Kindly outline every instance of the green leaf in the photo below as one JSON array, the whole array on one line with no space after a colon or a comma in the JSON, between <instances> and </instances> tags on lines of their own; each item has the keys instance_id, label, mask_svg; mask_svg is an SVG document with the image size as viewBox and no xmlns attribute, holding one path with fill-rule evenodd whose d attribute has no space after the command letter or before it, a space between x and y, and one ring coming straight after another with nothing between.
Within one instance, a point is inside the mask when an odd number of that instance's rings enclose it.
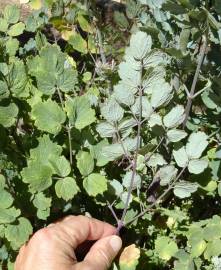
<instances>
[{"instance_id":1,"label":"green leaf","mask_svg":"<svg viewBox=\"0 0 221 270\"><path fill-rule=\"evenodd\" d=\"M97 166L102 166L106 165L109 161L109 159L104 157L102 154L102 149L103 147L108 145L108 141L107 140L103 140L98 143L98 144L90 146L90 152L93 158L97 160L96 163Z\"/></svg>"},{"instance_id":2,"label":"green leaf","mask_svg":"<svg viewBox=\"0 0 221 270\"><path fill-rule=\"evenodd\" d=\"M164 81L160 81L158 84L158 89L154 89L154 91L152 93L151 100L151 104L153 108L157 108L159 107L170 100L171 96L172 88L169 84Z\"/></svg>"},{"instance_id":3,"label":"green leaf","mask_svg":"<svg viewBox=\"0 0 221 270\"><path fill-rule=\"evenodd\" d=\"M124 151L121 144L119 143L115 143L110 145L102 147L102 154L106 159L107 157L109 161L113 161L124 154ZM124 147L127 152L134 151L135 151L136 147L136 143L137 139L131 139L129 138L124 141L123 140Z\"/></svg>"},{"instance_id":4,"label":"green leaf","mask_svg":"<svg viewBox=\"0 0 221 270\"><path fill-rule=\"evenodd\" d=\"M50 166L51 165L50 160L53 160L58 159L61 154L62 150L62 147L59 145L51 141L49 135L43 135L42 137L38 138L39 143L37 147L33 149L30 150L30 159L39 163Z\"/></svg>"},{"instance_id":5,"label":"green leaf","mask_svg":"<svg viewBox=\"0 0 221 270\"><path fill-rule=\"evenodd\" d=\"M33 233L33 229L31 224L29 220L23 217L20 217L18 220L19 223L15 225L7 225L6 229L5 230L5 235L7 239L10 243L12 248L15 250L19 249L29 238L29 236Z\"/></svg>"},{"instance_id":6,"label":"green leaf","mask_svg":"<svg viewBox=\"0 0 221 270\"><path fill-rule=\"evenodd\" d=\"M183 106L182 105L178 105L172 109L168 114L164 116L163 120L164 124L167 128L173 128L178 126L184 121L185 117L184 111L185 111Z\"/></svg>"},{"instance_id":7,"label":"green leaf","mask_svg":"<svg viewBox=\"0 0 221 270\"><path fill-rule=\"evenodd\" d=\"M215 0L215 8L216 12L220 14L221 16L221 0Z\"/></svg>"},{"instance_id":8,"label":"green leaf","mask_svg":"<svg viewBox=\"0 0 221 270\"><path fill-rule=\"evenodd\" d=\"M94 165L94 160L90 153L83 151L79 151L76 157L77 161L77 167L82 175L84 176L88 176L92 171L93 173Z\"/></svg>"},{"instance_id":9,"label":"green leaf","mask_svg":"<svg viewBox=\"0 0 221 270\"><path fill-rule=\"evenodd\" d=\"M113 136L116 132L116 131L115 127L111 124L107 122L103 122L99 123L96 127L97 132L98 132L102 138L113 137Z\"/></svg>"},{"instance_id":10,"label":"green leaf","mask_svg":"<svg viewBox=\"0 0 221 270\"><path fill-rule=\"evenodd\" d=\"M151 127L158 126L162 126L162 119L160 115L156 113L152 113L148 121L149 126Z\"/></svg>"},{"instance_id":11,"label":"green leaf","mask_svg":"<svg viewBox=\"0 0 221 270\"><path fill-rule=\"evenodd\" d=\"M7 20L6 20L2 18L0 18L0 32L6 32L8 28L8 25Z\"/></svg>"},{"instance_id":12,"label":"green leaf","mask_svg":"<svg viewBox=\"0 0 221 270\"><path fill-rule=\"evenodd\" d=\"M159 169L160 184L161 186L165 186L169 184L172 180L174 180L177 174L177 170L178 171L173 165L168 165L163 167Z\"/></svg>"},{"instance_id":13,"label":"green leaf","mask_svg":"<svg viewBox=\"0 0 221 270\"><path fill-rule=\"evenodd\" d=\"M39 209L46 210L46 209L51 207L52 198L51 200L51 198L47 198L44 194L44 193L41 192L36 194L34 199L33 202L34 206Z\"/></svg>"},{"instance_id":14,"label":"green leaf","mask_svg":"<svg viewBox=\"0 0 221 270\"><path fill-rule=\"evenodd\" d=\"M71 46L72 44L73 49L74 49L84 54L88 53L87 52L87 42L83 39L81 35L77 33L74 33L74 35L70 37L68 41Z\"/></svg>"},{"instance_id":15,"label":"green leaf","mask_svg":"<svg viewBox=\"0 0 221 270\"><path fill-rule=\"evenodd\" d=\"M122 181L122 185L126 188L128 189L130 187L131 183L131 181L133 173L132 171L128 171L124 176ZM138 188L142 187L141 186L141 179L140 175L136 174L135 173L133 184L133 189Z\"/></svg>"},{"instance_id":16,"label":"green leaf","mask_svg":"<svg viewBox=\"0 0 221 270\"><path fill-rule=\"evenodd\" d=\"M140 102L140 98L138 97L135 102L135 104L131 107L132 111L135 115L139 115L140 113L140 109L142 112L142 117L147 118L149 118L153 112L153 109L147 97L142 97L142 103ZM141 109L140 107L141 104Z\"/></svg>"},{"instance_id":17,"label":"green leaf","mask_svg":"<svg viewBox=\"0 0 221 270\"><path fill-rule=\"evenodd\" d=\"M145 58L148 53L150 52L152 45L152 40L151 36L146 34L145 32L140 31L136 32L138 33L132 34L130 42L130 52L133 57L137 60L141 60Z\"/></svg>"},{"instance_id":18,"label":"green leaf","mask_svg":"<svg viewBox=\"0 0 221 270\"><path fill-rule=\"evenodd\" d=\"M107 189L107 181L106 177L102 175L97 173L92 173L94 174L90 174L87 178L84 179L83 184L83 185L85 189L89 195L94 197L98 195L99 194L103 194Z\"/></svg>"},{"instance_id":19,"label":"green leaf","mask_svg":"<svg viewBox=\"0 0 221 270\"><path fill-rule=\"evenodd\" d=\"M28 76L27 78L25 63L24 65L23 61L14 61L9 74L9 82L10 91L12 92L13 96L20 98L29 96L29 90L27 86L28 80Z\"/></svg>"},{"instance_id":20,"label":"green leaf","mask_svg":"<svg viewBox=\"0 0 221 270\"><path fill-rule=\"evenodd\" d=\"M66 118L65 114L62 110L57 103L49 99L46 101L40 102L34 105L32 109L32 116L35 120L35 124L40 130L55 134L59 133Z\"/></svg>"},{"instance_id":21,"label":"green leaf","mask_svg":"<svg viewBox=\"0 0 221 270\"><path fill-rule=\"evenodd\" d=\"M173 155L176 162L179 167L183 167L187 166L189 159L188 161L188 157L184 146L182 147L181 148L177 150L173 150Z\"/></svg>"},{"instance_id":22,"label":"green leaf","mask_svg":"<svg viewBox=\"0 0 221 270\"><path fill-rule=\"evenodd\" d=\"M219 256L221 255L221 240L219 239L216 240L212 241L214 242L209 242L207 245L206 249L204 253L204 256L206 260L210 260L212 258L210 257Z\"/></svg>"},{"instance_id":23,"label":"green leaf","mask_svg":"<svg viewBox=\"0 0 221 270\"><path fill-rule=\"evenodd\" d=\"M63 156L62 156L58 158L54 158L54 157L50 159L50 162L53 168L55 173L61 177L65 177L69 175L71 171L71 169L69 161Z\"/></svg>"},{"instance_id":24,"label":"green leaf","mask_svg":"<svg viewBox=\"0 0 221 270\"><path fill-rule=\"evenodd\" d=\"M13 38L9 38L6 42L5 44L6 46L6 51L8 55L9 53L9 56L14 56L18 50L19 48L19 42L18 40Z\"/></svg>"},{"instance_id":25,"label":"green leaf","mask_svg":"<svg viewBox=\"0 0 221 270\"><path fill-rule=\"evenodd\" d=\"M114 123L119 121L123 118L124 112L124 111L121 106L117 103L115 99L110 99L108 102L101 107L101 113L107 121Z\"/></svg>"},{"instance_id":26,"label":"green leaf","mask_svg":"<svg viewBox=\"0 0 221 270\"><path fill-rule=\"evenodd\" d=\"M157 238L155 242L155 249L158 254L160 258L166 261L168 261L177 253L178 249L176 242L175 242L168 237L164 236L161 236Z\"/></svg>"},{"instance_id":27,"label":"green leaf","mask_svg":"<svg viewBox=\"0 0 221 270\"><path fill-rule=\"evenodd\" d=\"M189 239L188 242L191 247L191 255L194 259L194 257L198 257L202 255L202 254L206 248L207 244L205 240L201 238L203 238L202 229L201 231L199 227L196 232L194 232L191 234Z\"/></svg>"},{"instance_id":28,"label":"green leaf","mask_svg":"<svg viewBox=\"0 0 221 270\"><path fill-rule=\"evenodd\" d=\"M75 195L79 192L79 187L78 187L76 182L74 178L68 177L65 178L57 181L55 185L55 190L58 197L63 199L66 201L73 199Z\"/></svg>"},{"instance_id":29,"label":"green leaf","mask_svg":"<svg viewBox=\"0 0 221 270\"><path fill-rule=\"evenodd\" d=\"M2 125L7 128L8 127L12 126L15 123L18 112L18 108L16 104L12 103L11 103L7 106L0 106L0 125Z\"/></svg>"},{"instance_id":30,"label":"green leaf","mask_svg":"<svg viewBox=\"0 0 221 270\"><path fill-rule=\"evenodd\" d=\"M12 204L13 202L13 198L7 191L0 189L0 212L1 210L1 209L5 209L9 208Z\"/></svg>"},{"instance_id":31,"label":"green leaf","mask_svg":"<svg viewBox=\"0 0 221 270\"><path fill-rule=\"evenodd\" d=\"M126 17L123 12L115 11L114 14L114 22L120 27L124 29L127 29L129 25L128 21Z\"/></svg>"},{"instance_id":32,"label":"green leaf","mask_svg":"<svg viewBox=\"0 0 221 270\"><path fill-rule=\"evenodd\" d=\"M87 96L78 96L80 97L76 97L73 99L68 99L66 103L66 108L67 114L70 120L70 123L80 130L95 122L96 118L95 117L95 111L92 109L91 108L89 100Z\"/></svg>"},{"instance_id":33,"label":"green leaf","mask_svg":"<svg viewBox=\"0 0 221 270\"><path fill-rule=\"evenodd\" d=\"M153 167L155 167L159 165L161 166L167 164L167 163L161 154L157 153L155 153L152 155L151 156L147 162L148 166Z\"/></svg>"},{"instance_id":34,"label":"green leaf","mask_svg":"<svg viewBox=\"0 0 221 270\"><path fill-rule=\"evenodd\" d=\"M134 101L134 95L132 91L130 89L126 88L126 86L124 84L120 83L118 85L114 86L114 96L119 103L124 104L128 106L133 105Z\"/></svg>"},{"instance_id":35,"label":"green leaf","mask_svg":"<svg viewBox=\"0 0 221 270\"><path fill-rule=\"evenodd\" d=\"M4 18L9 24L13 24L17 23L20 17L20 12L19 8L15 5L7 5L4 10Z\"/></svg>"},{"instance_id":36,"label":"green leaf","mask_svg":"<svg viewBox=\"0 0 221 270\"><path fill-rule=\"evenodd\" d=\"M23 182L26 183L28 183L32 192L36 191L39 192L44 190L51 186L52 182L51 175L52 177L53 172L51 167L44 165L40 164L39 162L31 161L28 163L28 167L23 168L22 172L21 173Z\"/></svg>"},{"instance_id":37,"label":"green leaf","mask_svg":"<svg viewBox=\"0 0 221 270\"><path fill-rule=\"evenodd\" d=\"M6 224L14 222L16 219L21 213L22 212L14 207L10 207L12 208L5 209L1 209L0 214L0 224Z\"/></svg>"},{"instance_id":38,"label":"green leaf","mask_svg":"<svg viewBox=\"0 0 221 270\"><path fill-rule=\"evenodd\" d=\"M185 131L177 129L172 129L168 131L167 134L168 140L171 142L177 142L181 140L187 136L187 133Z\"/></svg>"},{"instance_id":39,"label":"green leaf","mask_svg":"<svg viewBox=\"0 0 221 270\"><path fill-rule=\"evenodd\" d=\"M23 33L25 28L25 24L21 22L20 22L16 24L11 26L8 31L8 35L14 37L14 36L18 36L22 34Z\"/></svg>"},{"instance_id":40,"label":"green leaf","mask_svg":"<svg viewBox=\"0 0 221 270\"><path fill-rule=\"evenodd\" d=\"M77 72L75 70L69 69L64 69L63 73L62 73L58 76L57 83L57 87L62 91L66 93L74 90L74 88L77 82Z\"/></svg>"},{"instance_id":41,"label":"green leaf","mask_svg":"<svg viewBox=\"0 0 221 270\"><path fill-rule=\"evenodd\" d=\"M180 182L179 180L179 182L175 184L174 190L174 194L178 197L182 199L185 198L190 197L192 193L196 192L198 188L198 184L197 183L193 183L181 180Z\"/></svg>"},{"instance_id":42,"label":"green leaf","mask_svg":"<svg viewBox=\"0 0 221 270\"><path fill-rule=\"evenodd\" d=\"M186 152L189 158L193 159L198 158L196 159L200 158L203 152L206 148L208 144L208 137L204 132L198 131L200 132L192 133L189 137L188 142L186 146Z\"/></svg>"},{"instance_id":43,"label":"green leaf","mask_svg":"<svg viewBox=\"0 0 221 270\"><path fill-rule=\"evenodd\" d=\"M193 159L195 160L190 160L189 165L188 163L188 168L189 172L195 174L199 174L203 172L208 166L208 161L203 159Z\"/></svg>"}]
</instances>

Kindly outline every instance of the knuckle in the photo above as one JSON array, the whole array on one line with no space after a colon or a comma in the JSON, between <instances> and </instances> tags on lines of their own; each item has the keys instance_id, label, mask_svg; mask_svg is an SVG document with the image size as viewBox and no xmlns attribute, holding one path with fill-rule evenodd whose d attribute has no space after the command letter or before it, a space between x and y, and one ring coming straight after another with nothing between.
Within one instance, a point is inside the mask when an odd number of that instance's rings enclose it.
<instances>
[{"instance_id":1,"label":"knuckle","mask_svg":"<svg viewBox=\"0 0 221 270\"><path fill-rule=\"evenodd\" d=\"M50 240L52 239L52 235L50 227L47 227L43 228L39 230L33 235L32 240L33 241L41 242L42 241Z\"/></svg>"}]
</instances>

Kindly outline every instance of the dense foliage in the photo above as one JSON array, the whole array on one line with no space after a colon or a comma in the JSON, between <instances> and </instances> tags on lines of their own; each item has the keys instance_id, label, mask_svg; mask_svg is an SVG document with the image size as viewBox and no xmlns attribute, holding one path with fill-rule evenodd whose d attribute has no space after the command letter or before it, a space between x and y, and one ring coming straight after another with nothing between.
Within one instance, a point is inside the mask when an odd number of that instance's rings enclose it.
<instances>
[{"instance_id":1,"label":"dense foliage","mask_svg":"<svg viewBox=\"0 0 221 270\"><path fill-rule=\"evenodd\" d=\"M220 135L221 97L221 0L127 0L122 4L115 2L106 3L102 8L102 1L44 0L21 1L28 14L20 16L20 7L9 5L2 12L0 19L0 210L0 261L3 269L13 269L13 263L18 250L34 231L67 214L83 214L95 217L116 225L127 247L117 262L113 265L113 269L146 269L150 270L159 269L189 270L202 269L221 269L221 185L220 181L221 139Z\"/></svg>"}]
</instances>

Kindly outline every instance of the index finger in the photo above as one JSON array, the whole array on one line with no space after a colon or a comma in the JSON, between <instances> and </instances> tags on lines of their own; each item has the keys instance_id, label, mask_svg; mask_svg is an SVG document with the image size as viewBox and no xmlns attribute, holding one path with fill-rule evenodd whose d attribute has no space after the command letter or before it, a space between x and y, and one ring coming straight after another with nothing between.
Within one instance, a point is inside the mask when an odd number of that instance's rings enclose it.
<instances>
[{"instance_id":1,"label":"index finger","mask_svg":"<svg viewBox=\"0 0 221 270\"><path fill-rule=\"evenodd\" d=\"M50 228L56 230L56 233L61 237L70 244L72 248L76 249L79 245L87 240L97 240L107 236L112 235L116 233L116 228L109 224L105 222L100 221L96 219L87 217L85 216L68 216Z\"/></svg>"}]
</instances>

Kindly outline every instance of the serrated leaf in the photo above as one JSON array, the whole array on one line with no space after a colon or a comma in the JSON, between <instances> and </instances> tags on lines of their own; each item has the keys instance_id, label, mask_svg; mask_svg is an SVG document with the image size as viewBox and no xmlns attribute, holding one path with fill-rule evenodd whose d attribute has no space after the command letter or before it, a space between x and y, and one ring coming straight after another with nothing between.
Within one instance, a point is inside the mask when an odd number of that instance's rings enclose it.
<instances>
[{"instance_id":1,"label":"serrated leaf","mask_svg":"<svg viewBox=\"0 0 221 270\"><path fill-rule=\"evenodd\" d=\"M140 31L136 32L138 33L132 34L130 42L130 51L132 55L135 59L140 60L144 59L146 55L150 52L152 45L152 39L150 35L147 35L147 33Z\"/></svg>"},{"instance_id":2,"label":"serrated leaf","mask_svg":"<svg viewBox=\"0 0 221 270\"><path fill-rule=\"evenodd\" d=\"M138 265L138 261L140 257L140 249L135 246L135 244L132 244L132 245L125 247L120 256L119 260L120 270L135 270L137 265Z\"/></svg>"},{"instance_id":3,"label":"serrated leaf","mask_svg":"<svg viewBox=\"0 0 221 270\"><path fill-rule=\"evenodd\" d=\"M168 131L167 134L168 140L171 142L177 142L181 140L187 136L187 133L185 131L177 129L172 129Z\"/></svg>"},{"instance_id":4,"label":"serrated leaf","mask_svg":"<svg viewBox=\"0 0 221 270\"><path fill-rule=\"evenodd\" d=\"M81 35L77 33L73 33L75 34L71 36L68 41L71 46L72 44L73 49L74 49L84 54L88 53L87 52L87 42L83 39Z\"/></svg>"},{"instance_id":5,"label":"serrated leaf","mask_svg":"<svg viewBox=\"0 0 221 270\"><path fill-rule=\"evenodd\" d=\"M61 91L66 93L74 90L75 85L77 81L77 73L76 71L69 68L70 69L64 69L64 70L58 77L57 82L57 86Z\"/></svg>"},{"instance_id":6,"label":"serrated leaf","mask_svg":"<svg viewBox=\"0 0 221 270\"><path fill-rule=\"evenodd\" d=\"M150 103L148 98L146 97L142 97L142 102L141 102L139 97L138 97L135 102L135 103L131 108L132 112L136 115L139 115L140 113L140 109L142 112L142 117L147 118L149 118L153 112L153 109Z\"/></svg>"},{"instance_id":7,"label":"serrated leaf","mask_svg":"<svg viewBox=\"0 0 221 270\"><path fill-rule=\"evenodd\" d=\"M194 158L192 159L198 158L196 159L200 158L203 152L206 148L208 144L208 140L207 142L208 136L203 132L199 132L193 133L189 136L188 142L186 146L186 152L190 159Z\"/></svg>"},{"instance_id":8,"label":"serrated leaf","mask_svg":"<svg viewBox=\"0 0 221 270\"><path fill-rule=\"evenodd\" d=\"M58 134L62 127L62 125L66 119L65 113L62 110L57 103L49 99L46 101L40 102L34 105L32 109L32 117L33 117L35 121L35 125L36 125L38 129L54 134Z\"/></svg>"},{"instance_id":9,"label":"serrated leaf","mask_svg":"<svg viewBox=\"0 0 221 270\"><path fill-rule=\"evenodd\" d=\"M42 137L38 138L38 141L39 143L37 147L30 150L30 160L31 160L35 161L44 165L49 165L50 167L50 160L59 159L59 155L60 156L62 151L62 147L59 145L50 140L50 139L49 135L43 135Z\"/></svg>"},{"instance_id":10,"label":"serrated leaf","mask_svg":"<svg viewBox=\"0 0 221 270\"><path fill-rule=\"evenodd\" d=\"M8 28L8 24L6 19L0 18L0 32L6 32Z\"/></svg>"},{"instance_id":11,"label":"serrated leaf","mask_svg":"<svg viewBox=\"0 0 221 270\"><path fill-rule=\"evenodd\" d=\"M65 178L57 181L55 185L55 190L58 197L59 198L61 198L67 201L73 199L75 195L79 192L79 188L74 178L68 177Z\"/></svg>"},{"instance_id":12,"label":"serrated leaf","mask_svg":"<svg viewBox=\"0 0 221 270\"><path fill-rule=\"evenodd\" d=\"M126 88L126 86L124 84L120 83L118 85L114 86L114 96L118 102L124 104L128 106L133 105L134 101L134 95L132 91L130 89Z\"/></svg>"},{"instance_id":13,"label":"serrated leaf","mask_svg":"<svg viewBox=\"0 0 221 270\"><path fill-rule=\"evenodd\" d=\"M51 167L44 165L40 164L39 162L31 161L28 163L28 167L23 168L22 172L21 173L23 182L26 183L28 183L30 186L31 191L35 191L39 192L44 190L51 186L52 182L51 175L52 177L53 172Z\"/></svg>"},{"instance_id":14,"label":"serrated leaf","mask_svg":"<svg viewBox=\"0 0 221 270\"><path fill-rule=\"evenodd\" d=\"M173 155L176 162L179 167L183 167L187 166L189 160L187 155L185 147L184 146L182 147L181 148L177 150L173 150Z\"/></svg>"},{"instance_id":15,"label":"serrated leaf","mask_svg":"<svg viewBox=\"0 0 221 270\"><path fill-rule=\"evenodd\" d=\"M208 161L203 159L193 159L195 160L190 160L189 165L188 163L188 168L189 172L195 174L199 174L203 172L208 166Z\"/></svg>"},{"instance_id":16,"label":"serrated leaf","mask_svg":"<svg viewBox=\"0 0 221 270\"><path fill-rule=\"evenodd\" d=\"M160 258L166 261L168 261L175 255L178 250L177 244L173 240L168 237L164 236L161 236L157 238L155 242L155 249L158 254Z\"/></svg>"},{"instance_id":17,"label":"serrated leaf","mask_svg":"<svg viewBox=\"0 0 221 270\"><path fill-rule=\"evenodd\" d=\"M15 5L7 5L4 10L4 18L9 24L13 24L17 23L20 17L20 12L19 8Z\"/></svg>"},{"instance_id":18,"label":"serrated leaf","mask_svg":"<svg viewBox=\"0 0 221 270\"><path fill-rule=\"evenodd\" d=\"M77 167L82 175L84 176L88 176L92 171L93 173L94 165L94 160L90 153L83 151L79 151L76 157L77 161Z\"/></svg>"},{"instance_id":19,"label":"serrated leaf","mask_svg":"<svg viewBox=\"0 0 221 270\"><path fill-rule=\"evenodd\" d=\"M63 156L62 156L58 158L54 157L49 160L54 170L55 174L59 175L61 177L65 177L69 175L71 171L71 169L69 161Z\"/></svg>"},{"instance_id":20,"label":"serrated leaf","mask_svg":"<svg viewBox=\"0 0 221 270\"><path fill-rule=\"evenodd\" d=\"M0 212L1 210L1 209L5 209L9 208L12 204L13 202L13 198L6 190L0 189Z\"/></svg>"},{"instance_id":21,"label":"serrated leaf","mask_svg":"<svg viewBox=\"0 0 221 270\"><path fill-rule=\"evenodd\" d=\"M159 173L160 181L160 185L163 186L167 185L176 177L177 173L178 170L172 165L168 165L166 166L165 166L161 168L160 167Z\"/></svg>"},{"instance_id":22,"label":"serrated leaf","mask_svg":"<svg viewBox=\"0 0 221 270\"><path fill-rule=\"evenodd\" d=\"M8 127L12 126L15 123L16 117L18 113L18 108L16 104L12 103L11 103L7 106L0 106L0 125L3 125L4 127Z\"/></svg>"},{"instance_id":23,"label":"serrated leaf","mask_svg":"<svg viewBox=\"0 0 221 270\"><path fill-rule=\"evenodd\" d=\"M154 91L152 93L151 100L151 104L153 108L157 108L159 107L168 101L171 97L172 87L166 82L162 80L163 81L160 81L158 85L158 89L154 89Z\"/></svg>"},{"instance_id":24,"label":"serrated leaf","mask_svg":"<svg viewBox=\"0 0 221 270\"><path fill-rule=\"evenodd\" d=\"M118 72L120 77L122 80L121 84L125 85L125 88L130 90L131 91L135 94L137 92L139 84L140 84L140 75L141 77L140 71L136 70L136 67L134 70L133 66L130 65L132 64L125 62L121 62L123 63L120 63Z\"/></svg>"},{"instance_id":25,"label":"serrated leaf","mask_svg":"<svg viewBox=\"0 0 221 270\"><path fill-rule=\"evenodd\" d=\"M19 47L19 41L17 39L13 38L10 38L6 41L5 46L6 44L6 51L8 55L9 53L9 56L14 56L16 53Z\"/></svg>"},{"instance_id":26,"label":"serrated leaf","mask_svg":"<svg viewBox=\"0 0 221 270\"><path fill-rule=\"evenodd\" d=\"M83 184L84 188L87 192L89 195L94 197L98 195L99 194L103 194L107 189L107 181L106 177L102 175L97 173L92 173L94 174L90 174L87 178L84 179Z\"/></svg>"},{"instance_id":27,"label":"serrated leaf","mask_svg":"<svg viewBox=\"0 0 221 270\"><path fill-rule=\"evenodd\" d=\"M20 217L18 220L18 224L14 225L7 225L6 229L5 230L5 235L8 241L10 242L11 246L14 250L16 250L22 246L28 239L31 234L33 233L33 229L31 224L29 220L23 217Z\"/></svg>"},{"instance_id":28,"label":"serrated leaf","mask_svg":"<svg viewBox=\"0 0 221 270\"><path fill-rule=\"evenodd\" d=\"M151 167L155 167L159 165L161 166L167 164L167 163L162 155L158 153L155 153L152 155L151 156L147 162L147 165Z\"/></svg>"},{"instance_id":29,"label":"serrated leaf","mask_svg":"<svg viewBox=\"0 0 221 270\"><path fill-rule=\"evenodd\" d=\"M25 29L25 24L21 22L18 23L13 25L9 28L8 32L7 32L9 36L13 36L12 37L21 35L24 31Z\"/></svg>"},{"instance_id":30,"label":"serrated leaf","mask_svg":"<svg viewBox=\"0 0 221 270\"><path fill-rule=\"evenodd\" d=\"M97 132L98 132L102 138L113 137L113 136L116 132L116 131L115 127L111 124L107 122L103 122L99 123L96 127Z\"/></svg>"},{"instance_id":31,"label":"serrated leaf","mask_svg":"<svg viewBox=\"0 0 221 270\"><path fill-rule=\"evenodd\" d=\"M124 112L123 108L118 104L116 100L112 98L105 104L101 107L101 113L107 121L108 121L112 123L118 122L123 118Z\"/></svg>"},{"instance_id":32,"label":"serrated leaf","mask_svg":"<svg viewBox=\"0 0 221 270\"><path fill-rule=\"evenodd\" d=\"M1 209L0 214L0 224L6 224L14 222L16 219L21 213L22 212L14 207L10 207L12 208L5 209Z\"/></svg>"},{"instance_id":33,"label":"serrated leaf","mask_svg":"<svg viewBox=\"0 0 221 270\"><path fill-rule=\"evenodd\" d=\"M163 120L164 124L167 128L173 128L178 126L184 121L185 117L184 111L185 111L183 106L182 105L178 105L172 109L168 114L164 116Z\"/></svg>"},{"instance_id":34,"label":"serrated leaf","mask_svg":"<svg viewBox=\"0 0 221 270\"><path fill-rule=\"evenodd\" d=\"M123 178L122 183L123 186L128 189L129 188L131 184L132 176L133 172L131 171L130 171L126 173ZM137 172L134 177L133 183L133 187L132 187L133 189L138 188L142 187L141 186L141 178L139 174L138 176Z\"/></svg>"},{"instance_id":35,"label":"serrated leaf","mask_svg":"<svg viewBox=\"0 0 221 270\"><path fill-rule=\"evenodd\" d=\"M49 215L50 215L50 211L51 203L52 199L51 198L47 198L42 192L36 194L34 200L33 199L33 204L37 209L37 217L42 220L46 220Z\"/></svg>"},{"instance_id":36,"label":"serrated leaf","mask_svg":"<svg viewBox=\"0 0 221 270\"><path fill-rule=\"evenodd\" d=\"M157 126L155 125L162 126L162 119L160 115L156 113L152 113L148 121L149 126L152 127Z\"/></svg>"},{"instance_id":37,"label":"serrated leaf","mask_svg":"<svg viewBox=\"0 0 221 270\"><path fill-rule=\"evenodd\" d=\"M102 166L106 165L109 161L109 159L104 157L102 154L102 149L103 147L108 145L108 141L107 140L103 140L101 141L97 144L96 145L92 145L90 148L90 152L93 158L96 159L96 165L98 166Z\"/></svg>"},{"instance_id":38,"label":"serrated leaf","mask_svg":"<svg viewBox=\"0 0 221 270\"><path fill-rule=\"evenodd\" d=\"M67 114L70 120L70 123L80 130L91 124L96 121L95 115L95 111L91 108L89 100L87 96L78 96L80 97L76 97L73 99L68 99L66 103L66 108Z\"/></svg>"},{"instance_id":39,"label":"serrated leaf","mask_svg":"<svg viewBox=\"0 0 221 270\"><path fill-rule=\"evenodd\" d=\"M106 159L107 157L109 161L113 161L118 158L124 154L124 151L121 144L119 143L115 143L110 145L102 147L102 154ZM136 148L136 138L134 139L127 138L124 142L123 140L124 147L127 152L132 151L134 151Z\"/></svg>"},{"instance_id":40,"label":"serrated leaf","mask_svg":"<svg viewBox=\"0 0 221 270\"><path fill-rule=\"evenodd\" d=\"M178 197L182 199L185 198L190 197L192 193L196 192L198 188L198 184L196 183L189 182L181 180L180 182L179 180L179 182L175 184L174 189L174 194Z\"/></svg>"}]
</instances>

